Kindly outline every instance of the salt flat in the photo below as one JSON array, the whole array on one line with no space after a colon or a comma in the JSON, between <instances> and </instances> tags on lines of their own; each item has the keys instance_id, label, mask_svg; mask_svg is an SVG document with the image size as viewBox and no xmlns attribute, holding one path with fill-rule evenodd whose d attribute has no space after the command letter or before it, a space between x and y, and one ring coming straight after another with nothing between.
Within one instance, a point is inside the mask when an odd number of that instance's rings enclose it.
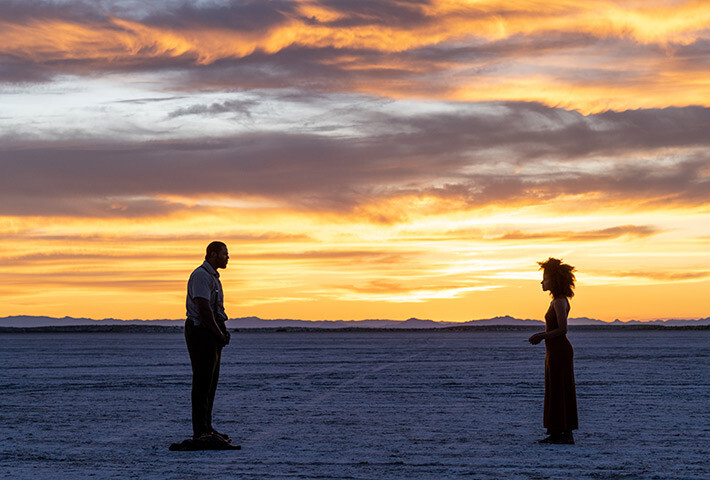
<instances>
[{"instance_id":1,"label":"salt flat","mask_svg":"<svg viewBox=\"0 0 710 480\"><path fill-rule=\"evenodd\" d=\"M499 479L588 478L593 479L708 479L710 471L710 331L577 331L569 333L574 349L581 426L574 446L538 445L535 441L545 435L541 426L544 346L531 346L525 341L531 332L447 331L264 333L236 334L223 354L222 376L216 402L215 426L241 444L244 450L225 452L169 452L167 446L190 435L190 366L181 334L76 333L0 334L2 421L0 425L0 478L115 478L166 479L205 478L274 479L440 479L444 478Z\"/></svg>"}]
</instances>

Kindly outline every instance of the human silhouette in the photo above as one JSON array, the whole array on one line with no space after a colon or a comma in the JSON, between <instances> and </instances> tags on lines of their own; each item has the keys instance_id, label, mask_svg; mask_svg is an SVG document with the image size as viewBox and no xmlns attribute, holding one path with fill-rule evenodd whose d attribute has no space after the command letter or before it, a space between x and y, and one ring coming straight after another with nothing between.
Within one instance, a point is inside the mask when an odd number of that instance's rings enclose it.
<instances>
[{"instance_id":1,"label":"human silhouette","mask_svg":"<svg viewBox=\"0 0 710 480\"><path fill-rule=\"evenodd\" d=\"M543 271L542 289L549 292L553 298L545 317L546 328L544 332L534 334L528 339L533 346L544 340L546 349L545 362L545 387L543 425L547 430L547 437L538 442L542 443L563 444L574 444L573 430L578 429L578 421L573 362L574 351L567 337L567 321L570 308L569 299L574 296L575 268L555 258L550 258L546 261L538 263Z\"/></svg>"},{"instance_id":2,"label":"human silhouette","mask_svg":"<svg viewBox=\"0 0 710 480\"><path fill-rule=\"evenodd\" d=\"M193 438L207 444L232 443L228 435L217 432L212 425L212 412L219 376L222 348L230 342L230 335L225 323L227 319L223 304L223 292L217 269L226 267L229 259L228 250L224 243L214 241L207 246L205 260L199 267L192 272L187 285L185 337L192 368L192 389L191 393Z\"/></svg>"}]
</instances>

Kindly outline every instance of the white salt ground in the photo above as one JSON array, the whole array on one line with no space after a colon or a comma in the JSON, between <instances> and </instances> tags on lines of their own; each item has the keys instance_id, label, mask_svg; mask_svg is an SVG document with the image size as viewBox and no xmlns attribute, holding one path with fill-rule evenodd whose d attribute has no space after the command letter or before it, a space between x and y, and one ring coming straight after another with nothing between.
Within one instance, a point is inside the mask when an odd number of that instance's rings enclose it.
<instances>
[{"instance_id":1,"label":"white salt ground","mask_svg":"<svg viewBox=\"0 0 710 480\"><path fill-rule=\"evenodd\" d=\"M535 441L545 435L541 425L544 347L526 344L530 331L496 332L261 333L237 334L224 352L222 372L215 408L215 426L242 444L242 451L170 452L167 445L190 436L189 364L183 340L180 334L79 333L67 334L0 334L1 393L0 478L17 479L129 478L144 479L448 479L709 479L710 470L710 331L571 331L569 337L574 347L580 422L574 446L539 445Z\"/></svg>"}]
</instances>

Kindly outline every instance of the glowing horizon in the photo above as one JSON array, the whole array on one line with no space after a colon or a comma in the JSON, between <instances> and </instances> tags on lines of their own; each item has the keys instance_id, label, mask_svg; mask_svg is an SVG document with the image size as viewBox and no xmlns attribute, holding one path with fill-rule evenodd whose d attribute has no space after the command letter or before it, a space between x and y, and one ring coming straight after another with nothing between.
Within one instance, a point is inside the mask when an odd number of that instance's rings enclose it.
<instances>
[{"instance_id":1,"label":"glowing horizon","mask_svg":"<svg viewBox=\"0 0 710 480\"><path fill-rule=\"evenodd\" d=\"M0 275L4 280L0 314L158 319L183 317L186 277L202 260L207 242L218 238L229 245L231 261L222 274L227 312L232 317L323 319L418 318L457 322L508 314L522 318L542 318L549 298L540 289L536 262L555 255L578 267L578 285L570 316L605 319L706 318L710 312L710 165L708 129L710 122L710 9L701 1L561 2L436 1L418 3L301 1L285 2L100 2L95 6L69 1L0 4Z\"/></svg>"}]
</instances>

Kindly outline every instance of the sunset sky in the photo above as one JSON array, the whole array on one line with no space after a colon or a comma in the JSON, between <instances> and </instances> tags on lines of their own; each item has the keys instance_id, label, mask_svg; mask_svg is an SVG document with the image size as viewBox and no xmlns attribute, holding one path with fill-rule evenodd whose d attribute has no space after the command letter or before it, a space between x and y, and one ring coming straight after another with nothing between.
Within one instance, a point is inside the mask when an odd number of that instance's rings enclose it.
<instances>
[{"instance_id":1,"label":"sunset sky","mask_svg":"<svg viewBox=\"0 0 710 480\"><path fill-rule=\"evenodd\" d=\"M570 315L612 320L710 317L710 6L706 0L571 1L357 0L270 1L0 0L0 314L157 319L183 317L187 276L203 259L205 245L216 238L229 244L230 264L222 273L227 313L232 317L323 319L409 318L460 321L503 315L541 319L550 299L540 289L536 262L555 255L577 267L578 284Z\"/></svg>"}]
</instances>

